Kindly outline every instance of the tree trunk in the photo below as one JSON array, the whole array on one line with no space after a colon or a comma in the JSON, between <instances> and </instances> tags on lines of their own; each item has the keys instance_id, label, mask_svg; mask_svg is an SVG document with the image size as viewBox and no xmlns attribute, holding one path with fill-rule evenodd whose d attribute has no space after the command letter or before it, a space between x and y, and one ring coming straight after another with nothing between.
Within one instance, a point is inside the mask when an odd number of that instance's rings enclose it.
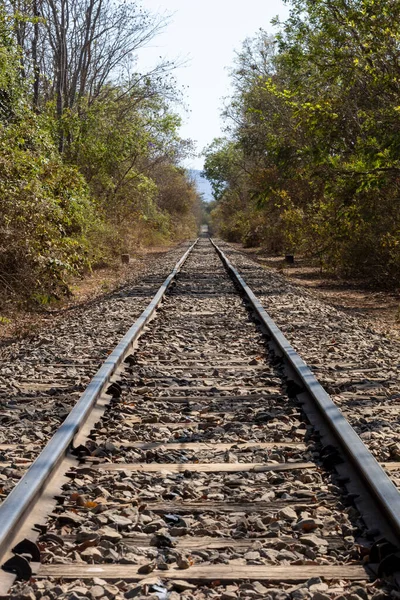
<instances>
[{"instance_id":1,"label":"tree trunk","mask_svg":"<svg viewBox=\"0 0 400 600\"><path fill-rule=\"evenodd\" d=\"M38 7L38 0L33 0L33 15L35 20L34 23L34 31L32 41L32 51L33 73L33 108L38 111L39 99L40 68L39 70L37 51L38 47L39 31L39 26L38 19L40 15Z\"/></svg>"}]
</instances>

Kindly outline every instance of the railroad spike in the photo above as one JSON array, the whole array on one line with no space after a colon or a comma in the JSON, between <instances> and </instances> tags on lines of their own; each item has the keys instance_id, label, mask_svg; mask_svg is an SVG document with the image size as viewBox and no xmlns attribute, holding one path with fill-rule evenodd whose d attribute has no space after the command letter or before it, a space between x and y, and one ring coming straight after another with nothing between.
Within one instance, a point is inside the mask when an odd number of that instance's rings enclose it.
<instances>
[{"instance_id":1,"label":"railroad spike","mask_svg":"<svg viewBox=\"0 0 400 600\"><path fill-rule=\"evenodd\" d=\"M293 380L288 380L286 386L286 391L289 397L289 398L293 398L302 393L305 391L304 387L300 385L296 382Z\"/></svg>"},{"instance_id":2,"label":"railroad spike","mask_svg":"<svg viewBox=\"0 0 400 600\"><path fill-rule=\"evenodd\" d=\"M375 542L372 546L369 554L371 563L382 563L386 558L395 553L399 550L393 543L389 541L385 538L381 538ZM400 568L400 562L399 565Z\"/></svg>"},{"instance_id":3,"label":"railroad spike","mask_svg":"<svg viewBox=\"0 0 400 600\"><path fill-rule=\"evenodd\" d=\"M137 364L137 359L135 355L131 354L132 355L129 355L125 358L124 363L128 364L129 366L133 366Z\"/></svg>"},{"instance_id":4,"label":"railroad spike","mask_svg":"<svg viewBox=\"0 0 400 600\"><path fill-rule=\"evenodd\" d=\"M17 555L31 555L31 561L36 562L40 562L40 551L37 545L32 541L26 538L18 543L12 550L13 553Z\"/></svg>"},{"instance_id":5,"label":"railroad spike","mask_svg":"<svg viewBox=\"0 0 400 600\"><path fill-rule=\"evenodd\" d=\"M91 453L87 447L81 444L76 447L72 447L71 452L72 455L81 458L86 456L90 456Z\"/></svg>"},{"instance_id":6,"label":"railroad spike","mask_svg":"<svg viewBox=\"0 0 400 600\"><path fill-rule=\"evenodd\" d=\"M107 395L110 395L114 397L118 397L121 396L122 392L122 390L121 386L117 382L113 382L108 388L106 392Z\"/></svg>"},{"instance_id":7,"label":"railroad spike","mask_svg":"<svg viewBox=\"0 0 400 600\"><path fill-rule=\"evenodd\" d=\"M32 576L32 569L30 565L28 560L24 557L20 555L15 555L7 561L2 565L2 569L8 573L12 573L16 575L17 580L28 581Z\"/></svg>"},{"instance_id":8,"label":"railroad spike","mask_svg":"<svg viewBox=\"0 0 400 600\"><path fill-rule=\"evenodd\" d=\"M378 577L387 577L400 572L400 552L396 552L385 557L380 563L378 569Z\"/></svg>"},{"instance_id":9,"label":"railroad spike","mask_svg":"<svg viewBox=\"0 0 400 600\"><path fill-rule=\"evenodd\" d=\"M44 524L36 523L33 528L34 531L37 531L42 535L46 534L48 528L47 524ZM62 498L64 502L64 496L60 496L58 497ZM54 498L58 501L57 497Z\"/></svg>"},{"instance_id":10,"label":"railroad spike","mask_svg":"<svg viewBox=\"0 0 400 600\"><path fill-rule=\"evenodd\" d=\"M332 445L327 445L322 449L321 454L322 461L325 467L330 469L344 462L344 460L338 449Z\"/></svg>"}]
</instances>

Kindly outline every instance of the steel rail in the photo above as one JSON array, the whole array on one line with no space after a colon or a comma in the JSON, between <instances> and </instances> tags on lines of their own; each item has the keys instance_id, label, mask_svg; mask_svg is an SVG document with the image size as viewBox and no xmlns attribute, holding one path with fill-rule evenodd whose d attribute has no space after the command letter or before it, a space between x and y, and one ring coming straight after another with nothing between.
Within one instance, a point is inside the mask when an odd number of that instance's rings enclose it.
<instances>
[{"instance_id":1,"label":"steel rail","mask_svg":"<svg viewBox=\"0 0 400 600\"><path fill-rule=\"evenodd\" d=\"M210 238L212 244L226 268L250 302L259 319L267 329L269 334L292 368L313 400L329 429L363 480L381 512L390 524L393 537L396 544L400 546L400 495L399 491L367 448L325 390L317 380L311 370L297 353L291 345L239 273L216 243Z\"/></svg>"},{"instance_id":2,"label":"steel rail","mask_svg":"<svg viewBox=\"0 0 400 600\"><path fill-rule=\"evenodd\" d=\"M15 530L45 487L46 483L67 453L76 434L84 424L97 400L103 392L117 368L121 363L147 323L154 313L174 279L197 243L198 237L177 263L171 273L163 283L149 304L125 335L94 376L76 404L60 427L49 441L43 450L0 507L0 562L13 538Z\"/></svg>"}]
</instances>

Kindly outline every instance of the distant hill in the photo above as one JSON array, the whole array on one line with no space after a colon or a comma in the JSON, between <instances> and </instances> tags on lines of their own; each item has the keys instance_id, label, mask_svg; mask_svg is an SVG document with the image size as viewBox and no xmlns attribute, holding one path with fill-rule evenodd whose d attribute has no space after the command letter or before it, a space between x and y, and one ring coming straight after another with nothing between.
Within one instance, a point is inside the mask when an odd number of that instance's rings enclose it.
<instances>
[{"instance_id":1,"label":"distant hill","mask_svg":"<svg viewBox=\"0 0 400 600\"><path fill-rule=\"evenodd\" d=\"M201 171L194 169L189 169L189 172L195 181L199 193L202 194L205 201L209 202L213 200L213 195L211 186L208 180L201 176Z\"/></svg>"}]
</instances>

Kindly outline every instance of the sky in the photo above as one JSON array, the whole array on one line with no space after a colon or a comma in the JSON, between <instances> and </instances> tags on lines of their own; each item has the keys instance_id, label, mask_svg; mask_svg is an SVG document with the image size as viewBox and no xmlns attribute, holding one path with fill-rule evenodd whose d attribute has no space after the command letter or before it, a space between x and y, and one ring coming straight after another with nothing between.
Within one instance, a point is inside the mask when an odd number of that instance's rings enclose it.
<instances>
[{"instance_id":1,"label":"sky","mask_svg":"<svg viewBox=\"0 0 400 600\"><path fill-rule=\"evenodd\" d=\"M153 40L148 47L140 51L138 59L138 67L141 72L147 71L158 62L160 56L172 60L179 59L186 62L185 66L180 67L174 72L178 86L185 86L184 100L190 111L186 114L180 110L184 121L181 131L181 137L195 140L198 153L215 138L222 135L222 122L220 115L223 104L223 98L229 96L229 81L228 70L233 64L235 50L240 50L243 40L247 37L253 37L260 27L273 34L274 29L270 23L271 19L278 15L282 21L288 16L288 9L281 0L202 0L198 2L191 0L141 0L142 6L152 12L171 15L171 21L164 31ZM203 158L198 157L187 161L187 168L203 169Z\"/></svg>"}]
</instances>

